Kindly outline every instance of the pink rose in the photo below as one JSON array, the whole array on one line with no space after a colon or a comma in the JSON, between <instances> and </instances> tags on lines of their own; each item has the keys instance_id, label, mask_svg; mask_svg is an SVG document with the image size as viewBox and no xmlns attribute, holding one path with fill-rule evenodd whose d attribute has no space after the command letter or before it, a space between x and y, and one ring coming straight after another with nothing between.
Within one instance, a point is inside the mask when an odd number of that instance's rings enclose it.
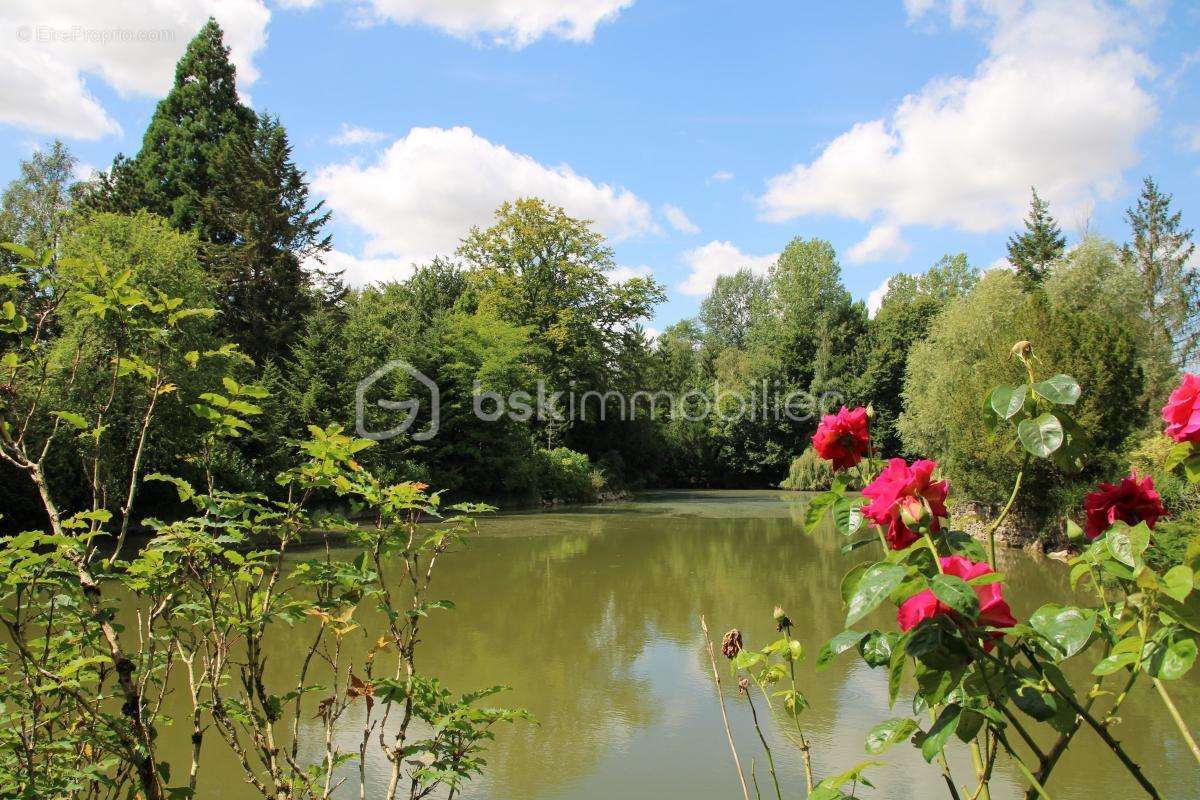
<instances>
[{"instance_id":1,"label":"pink rose","mask_svg":"<svg viewBox=\"0 0 1200 800\"><path fill-rule=\"evenodd\" d=\"M902 458L893 458L871 484L864 488L862 494L873 501L862 510L865 516L884 528L885 536L891 548L897 550L903 549L919 539L919 534L911 530L905 523L905 511L910 520L924 516L923 511L929 511L931 531L937 533L940 528L939 519L949 516L944 504L948 489L947 481L932 481L932 474L937 465L932 460L918 460L910 466Z\"/></svg>"},{"instance_id":2,"label":"pink rose","mask_svg":"<svg viewBox=\"0 0 1200 800\"><path fill-rule=\"evenodd\" d=\"M1017 624L1007 603L1003 598L1001 584L997 582L973 587L980 604L979 625L995 628L1009 628ZM950 608L939 601L931 590L927 589L906 600L899 608L897 619L901 631L908 631L923 620L942 615L956 616ZM940 557L943 571L967 581L993 571L989 564L973 562L961 556ZM992 632L985 643L985 649L991 650L995 639L1003 637L1002 633Z\"/></svg>"},{"instance_id":3,"label":"pink rose","mask_svg":"<svg viewBox=\"0 0 1200 800\"><path fill-rule=\"evenodd\" d=\"M869 443L867 409L861 406L850 411L843 405L838 413L823 417L812 439L813 447L821 458L831 461L834 469L839 470L855 466L868 452Z\"/></svg>"},{"instance_id":4,"label":"pink rose","mask_svg":"<svg viewBox=\"0 0 1200 800\"><path fill-rule=\"evenodd\" d=\"M1162 410L1162 416L1166 424L1165 434L1177 442L1200 442L1200 376L1190 373L1185 373L1182 384L1170 395L1167 403Z\"/></svg>"}]
</instances>

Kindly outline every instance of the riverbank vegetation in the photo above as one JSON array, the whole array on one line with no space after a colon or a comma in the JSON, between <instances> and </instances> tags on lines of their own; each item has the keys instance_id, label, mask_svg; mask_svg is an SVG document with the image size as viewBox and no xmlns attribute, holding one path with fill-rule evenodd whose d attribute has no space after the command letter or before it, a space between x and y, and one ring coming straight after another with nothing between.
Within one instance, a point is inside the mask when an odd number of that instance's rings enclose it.
<instances>
[{"instance_id":1,"label":"riverbank vegetation","mask_svg":"<svg viewBox=\"0 0 1200 800\"><path fill-rule=\"evenodd\" d=\"M697 315L650 337L642 326L666 295L651 277L620 278L613 252L593 226L538 198L512 198L487 226L464 230L460 247L396 280L352 288L322 262L331 250L327 211L311 198L281 120L243 105L219 27L211 20L189 46L136 154L85 181L74 180L75 158L58 142L32 155L0 203L0 522L3 531L0 669L0 785L20 797L194 797L206 741L226 747L257 794L278 799L330 797L346 782L366 790L368 750L386 763L386 798L451 793L480 771L490 728L524 713L480 704L500 687L456 695L416 667L422 620L453 605L429 593L436 563L467 538L484 507L457 500L582 501L642 486L773 486L822 491L808 506L811 524L829 511L852 551L880 545L882 559L856 568L842 583L849 627L890 599L901 630L843 631L817 660L856 648L870 668L887 668L891 702L908 668L916 669L919 709L933 724L897 717L874 732L878 752L913 735L927 761L940 761L951 796L959 796L942 752L952 733L975 748L977 797L985 797L995 759L1012 758L1038 794L1073 736L1090 727L1153 798L1155 789L1106 730L1134 680L1148 675L1185 738L1191 736L1162 682L1182 677L1196 657L1197 496L1200 379L1184 373L1200 356L1200 299L1190 234L1168 196L1147 178L1124 245L1089 236L1070 246L1035 191L1026 230L1011 238L1007 268L981 269L951 253L922 274L893 277L875 315L845 289L835 248L821 239L793 237L768 269L719 276ZM1095 606L1046 606L1025 623L1011 617L994 570L996 533L1007 518L1049 541L1075 541L1071 578L1094 588ZM812 797L850 797L864 769L834 775L809 763L792 620L779 610L780 640L754 653L727 636L726 657L760 683L786 682L782 702L799 735ZM285 685L266 680L268 640L285 625L311 636ZM990 549L943 526L956 500L986 509ZM291 557L302 536L346 535L355 556ZM1056 665L1081 653L1100 654L1091 691L1067 684ZM435 384L440 403L414 409L399 436L360 438L396 425L395 411ZM321 722L326 737L318 758L299 756L297 731L305 714ZM162 736L185 737L194 747L189 764L160 761ZM654 402L629 411L636 395L702 398L710 413ZM1120 672L1126 683L1103 717L1094 709L1103 677ZM164 694L185 684L191 718L165 718ZM820 398L800 420L779 413L771 398ZM375 643L363 658L351 658L341 643L353 631ZM1052 728L1050 749L1026 733L1019 713ZM353 753L339 737L351 716L360 727ZM560 408L572 390L593 401Z\"/></svg>"}]
</instances>

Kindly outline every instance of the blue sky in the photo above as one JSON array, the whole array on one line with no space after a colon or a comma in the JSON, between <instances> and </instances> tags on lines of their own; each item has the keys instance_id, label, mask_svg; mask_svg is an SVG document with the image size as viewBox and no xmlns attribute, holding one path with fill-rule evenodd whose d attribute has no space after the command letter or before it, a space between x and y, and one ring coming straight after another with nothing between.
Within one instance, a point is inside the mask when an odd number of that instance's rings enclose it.
<instances>
[{"instance_id":1,"label":"blue sky","mask_svg":"<svg viewBox=\"0 0 1200 800\"><path fill-rule=\"evenodd\" d=\"M246 99L285 122L299 162L334 212L334 263L359 281L405 275L413 261L452 251L457 238L507 196L538 193L597 223L610 236L622 274L651 273L668 287L669 299L649 324L657 329L693 313L714 275L745 265L762 270L792 236L823 236L838 248L847 287L865 300L894 273L922 271L944 253L965 251L981 269L997 263L1036 183L1072 240L1084 229L1120 240L1127 234L1122 216L1144 174L1154 174L1194 228L1200 219L1200 5L1178 2L927 0L859 5L785 2L742 3L657 0L327 0L158 0L152 8L134 1L10 0L0 12L0 180L7 181L36 144L60 135L86 165L106 166L117 151L133 153L186 41L210 12L225 26Z\"/></svg>"}]
</instances>

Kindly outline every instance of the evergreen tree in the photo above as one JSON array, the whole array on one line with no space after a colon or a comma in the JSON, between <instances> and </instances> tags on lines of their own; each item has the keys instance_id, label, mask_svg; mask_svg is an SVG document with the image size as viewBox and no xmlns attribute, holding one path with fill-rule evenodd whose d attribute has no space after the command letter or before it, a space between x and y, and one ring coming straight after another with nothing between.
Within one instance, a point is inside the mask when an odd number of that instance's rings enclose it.
<instances>
[{"instance_id":1,"label":"evergreen tree","mask_svg":"<svg viewBox=\"0 0 1200 800\"><path fill-rule=\"evenodd\" d=\"M235 71L219 25L211 17L187 48L176 69L173 87L158 104L143 138L141 151L132 160L118 156L111 173L100 186L95 204L106 210L128 212L141 207L165 217L179 230L198 232L203 241L229 245L235 237L213 198L227 178L221 171L223 151L231 143L252 138L257 122L254 112L238 100Z\"/></svg>"},{"instance_id":2,"label":"evergreen tree","mask_svg":"<svg viewBox=\"0 0 1200 800\"><path fill-rule=\"evenodd\" d=\"M1008 258L1027 289L1040 285L1045 278L1052 263L1065 253L1065 239L1058 225L1049 213L1048 205L1033 188L1030 214L1025 223L1025 232L1011 237L1008 242Z\"/></svg>"},{"instance_id":3,"label":"evergreen tree","mask_svg":"<svg viewBox=\"0 0 1200 800\"><path fill-rule=\"evenodd\" d=\"M330 249L329 237L320 232L330 217L320 203L310 206L305 174L294 164L285 129L274 116L258 116L237 97L236 76L220 27L211 17L187 48L177 66L173 88L157 106L138 153L132 160L118 155L109 174L100 177L85 203L91 209L128 213L141 208L163 216L178 230L197 233L210 246L206 255L218 294L226 334L258 361L286 354L297 336L304 315L324 301L342 296L338 280L304 267Z\"/></svg>"},{"instance_id":4,"label":"evergreen tree","mask_svg":"<svg viewBox=\"0 0 1200 800\"><path fill-rule=\"evenodd\" d=\"M1188 368L1195 362L1200 343L1200 279L1188 263L1195 250L1191 230L1181 229L1181 213L1170 209L1172 195L1161 193L1152 178L1146 177L1137 205L1125 212L1133 233L1133 241L1124 245L1121 259L1136 270L1143 280L1146 311L1153 323L1172 344L1177 364Z\"/></svg>"},{"instance_id":5,"label":"evergreen tree","mask_svg":"<svg viewBox=\"0 0 1200 800\"><path fill-rule=\"evenodd\" d=\"M218 250L214 270L222 290L221 308L228 328L245 351L258 361L289 350L306 316L321 299L337 299L342 293L339 281L304 269L305 260L316 259L330 249L330 237L321 233L330 216L321 202L311 206L303 172L293 163L285 129L276 118L263 114L251 136L232 143L219 155L218 165L224 180L214 188L216 222L233 236L228 247Z\"/></svg>"}]
</instances>

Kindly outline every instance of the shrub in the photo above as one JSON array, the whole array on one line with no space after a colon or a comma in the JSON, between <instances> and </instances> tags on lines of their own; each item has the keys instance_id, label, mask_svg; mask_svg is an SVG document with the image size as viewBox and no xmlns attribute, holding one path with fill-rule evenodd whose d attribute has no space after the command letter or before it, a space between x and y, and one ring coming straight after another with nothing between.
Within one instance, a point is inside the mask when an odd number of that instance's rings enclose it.
<instances>
[{"instance_id":1,"label":"shrub","mask_svg":"<svg viewBox=\"0 0 1200 800\"><path fill-rule=\"evenodd\" d=\"M1038 522L1052 514L1064 484L1109 476L1119 468L1125 439L1147 421L1146 375L1157 357L1145 321L1135 310L1136 275L1120 263L1112 244L1091 240L1081 245L1048 279L1043 290L1027 292L1013 273L997 269L986 274L972 293L951 302L934 323L927 339L913 348L908 361L904 387L905 410L898 423L906 449L936 458L961 491L960 497L998 505L1005 500L1023 458L1011 452L1003 438L996 438L981 408L994 385L1021 383L1025 370L1009 351L1014 341L1037 341L1038 374L1068 373L1084 388L1082 398L1069 414L1092 440L1083 472L1077 474L1045 459L1033 460L1025 477L1040 489L1021 495L1018 510Z\"/></svg>"},{"instance_id":2,"label":"shrub","mask_svg":"<svg viewBox=\"0 0 1200 800\"><path fill-rule=\"evenodd\" d=\"M587 455L564 447L549 449L539 448L537 452L538 460L538 485L541 499L547 501L576 502L593 502L603 487L603 474L596 474Z\"/></svg>"}]
</instances>

